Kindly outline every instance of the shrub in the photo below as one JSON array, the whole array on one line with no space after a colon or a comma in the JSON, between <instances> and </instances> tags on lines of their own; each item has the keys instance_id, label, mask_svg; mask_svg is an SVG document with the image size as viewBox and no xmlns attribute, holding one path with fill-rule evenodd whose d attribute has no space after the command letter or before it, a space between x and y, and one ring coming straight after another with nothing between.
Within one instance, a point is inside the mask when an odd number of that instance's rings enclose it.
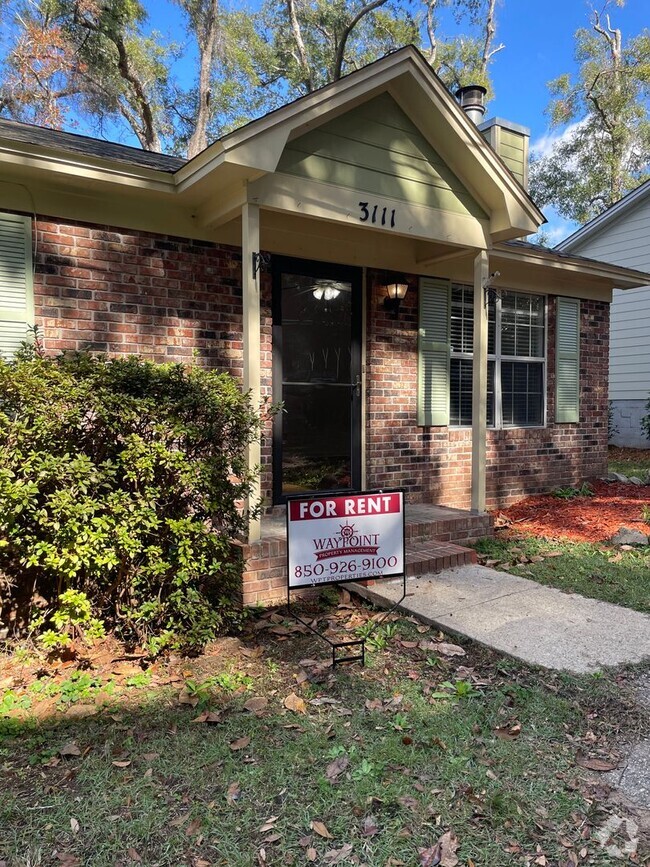
<instances>
[{"instance_id":1,"label":"shrub","mask_svg":"<svg viewBox=\"0 0 650 867\"><path fill-rule=\"evenodd\" d=\"M181 365L157 365L134 357L113 360L82 353L50 359L26 350L13 362L0 362L0 573L10 590L0 615L15 633L28 627L32 598L48 606L69 589L85 593L96 612L128 641L149 641L152 648L199 646L214 635L230 611L242 564L232 555L231 539L245 528L238 504L250 491L251 479L245 465L245 448L259 433L259 419L232 376Z\"/></svg>"},{"instance_id":2,"label":"shrub","mask_svg":"<svg viewBox=\"0 0 650 867\"><path fill-rule=\"evenodd\" d=\"M615 424L614 419L614 414L613 401L609 400L608 403L608 442L610 442L614 437L618 435L619 431L618 425Z\"/></svg>"},{"instance_id":3,"label":"shrub","mask_svg":"<svg viewBox=\"0 0 650 867\"><path fill-rule=\"evenodd\" d=\"M650 397L645 404L645 409L647 410L647 414L641 418L640 425L641 428L644 432L647 438L650 439Z\"/></svg>"}]
</instances>

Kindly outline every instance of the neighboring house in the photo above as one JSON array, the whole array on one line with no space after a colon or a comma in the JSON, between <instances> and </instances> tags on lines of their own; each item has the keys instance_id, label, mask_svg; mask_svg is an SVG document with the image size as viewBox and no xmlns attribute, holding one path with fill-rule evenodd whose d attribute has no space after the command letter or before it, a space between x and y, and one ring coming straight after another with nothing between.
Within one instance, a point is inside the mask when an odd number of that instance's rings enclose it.
<instances>
[{"instance_id":1,"label":"neighboring house","mask_svg":"<svg viewBox=\"0 0 650 867\"><path fill-rule=\"evenodd\" d=\"M110 354L133 353L159 360L202 363L233 372L257 402L268 396L285 404L260 444L249 448L249 464L260 467L259 490L270 510L298 491L403 488L409 502L474 510L431 533L452 541L467 537L486 507L500 507L525 495L605 473L607 445L607 362L610 300L613 286L632 288L650 281L646 273L565 255L520 240L538 229L544 218L525 191L527 136L524 129L495 120L483 125L484 136L414 48L406 48L224 136L189 162L83 137L0 120L0 341L5 353L16 349L29 323L39 325L46 352L89 348ZM267 600L283 593L283 544L279 536L260 540L260 521L251 521L246 601ZM461 96L476 120L483 115L474 90ZM410 527L410 538L428 538L423 521ZM387 296L405 294L400 304Z\"/></svg>"},{"instance_id":2,"label":"neighboring house","mask_svg":"<svg viewBox=\"0 0 650 867\"><path fill-rule=\"evenodd\" d=\"M615 432L610 440L614 445L638 448L650 448L650 441L641 427L641 420L648 412L646 405L650 395L650 285L624 291L614 289L613 300L610 310L609 396L612 407L612 424ZM629 268L650 272L650 180L629 193L621 200L578 230L555 248L563 252L591 257Z\"/></svg>"}]
</instances>

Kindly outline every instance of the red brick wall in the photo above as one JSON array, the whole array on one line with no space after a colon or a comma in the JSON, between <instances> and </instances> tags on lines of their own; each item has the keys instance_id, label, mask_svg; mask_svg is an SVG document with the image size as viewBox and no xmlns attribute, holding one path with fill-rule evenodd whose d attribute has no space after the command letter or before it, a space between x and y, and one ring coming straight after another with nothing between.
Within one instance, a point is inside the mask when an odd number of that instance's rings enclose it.
<instances>
[{"instance_id":1,"label":"red brick wall","mask_svg":"<svg viewBox=\"0 0 650 867\"><path fill-rule=\"evenodd\" d=\"M367 487L406 487L411 501L424 501L465 508L470 506L471 460L471 430L437 427L423 428L416 425L417 345L417 279L413 277L398 320L391 319L383 309L380 281L370 272L367 287L369 332L367 343ZM547 413L548 425L543 429L487 430L487 496L489 508L501 507L526 495L605 473L607 461L607 401L609 306L606 302L583 301L581 305L581 395L580 424L554 424L555 317L556 311L555 299L550 295L548 307Z\"/></svg>"},{"instance_id":2,"label":"red brick wall","mask_svg":"<svg viewBox=\"0 0 650 867\"><path fill-rule=\"evenodd\" d=\"M135 354L161 362L191 362L229 372L241 378L243 369L241 252L238 248L168 236L116 229L112 227L38 219L35 226L35 312L46 352L89 349L114 355ZM263 397L271 398L271 291L269 274L262 274L263 311L262 338ZM271 429L267 424L262 446L264 468L263 491L270 498L271 482Z\"/></svg>"},{"instance_id":3,"label":"red brick wall","mask_svg":"<svg viewBox=\"0 0 650 867\"><path fill-rule=\"evenodd\" d=\"M137 354L159 361L193 361L242 376L241 250L205 242L99 226L41 219L36 222L35 291L36 315L47 351L90 348L111 354ZM383 309L379 284L370 272L367 291L367 487L405 487L412 502L425 501L466 508L470 505L471 431L465 429L421 428L416 425L417 278L413 279L398 320L391 319ZM548 319L548 427L544 429L488 431L488 505L499 506L530 493L602 473L606 464L607 412L608 304L588 301L582 302L581 424L554 426L554 387L555 303L550 297ZM263 397L271 397L271 283L269 273L262 274L262 357ZM271 503L271 426L267 424L262 446L263 493Z\"/></svg>"}]
</instances>

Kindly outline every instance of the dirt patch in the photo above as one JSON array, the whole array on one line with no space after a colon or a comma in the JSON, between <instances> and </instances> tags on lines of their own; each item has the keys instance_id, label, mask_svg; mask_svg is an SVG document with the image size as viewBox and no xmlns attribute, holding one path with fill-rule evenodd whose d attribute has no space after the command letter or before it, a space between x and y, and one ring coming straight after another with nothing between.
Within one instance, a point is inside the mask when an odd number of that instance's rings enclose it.
<instances>
[{"instance_id":1,"label":"dirt patch","mask_svg":"<svg viewBox=\"0 0 650 867\"><path fill-rule=\"evenodd\" d=\"M567 539L572 541L593 542L604 541L612 537L621 526L638 529L642 532L650 532L650 527L643 522L641 515L643 506L650 503L650 487L597 481L592 484L594 496L562 499L552 495L533 496L519 502L500 513L512 522L509 530L553 539Z\"/></svg>"}]
</instances>

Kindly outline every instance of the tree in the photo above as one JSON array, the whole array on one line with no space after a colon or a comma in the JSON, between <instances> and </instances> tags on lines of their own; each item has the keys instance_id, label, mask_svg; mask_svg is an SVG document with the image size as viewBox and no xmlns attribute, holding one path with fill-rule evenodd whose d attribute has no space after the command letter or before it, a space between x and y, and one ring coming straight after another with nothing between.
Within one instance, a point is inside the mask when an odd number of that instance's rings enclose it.
<instances>
[{"instance_id":1,"label":"tree","mask_svg":"<svg viewBox=\"0 0 650 867\"><path fill-rule=\"evenodd\" d=\"M650 125L648 113L648 98L650 94L650 33L646 30L624 42L621 30L612 26L609 10L613 0L607 0L602 12L592 11L591 29L579 29L576 34L576 59L581 63L577 77L574 81L567 73L549 84L553 98L547 110L554 128L571 124L548 154L534 161L531 166L531 193L541 205L554 205L562 216L584 223L616 202L627 192L646 179L650 155ZM622 7L624 0L617 0L617 5Z\"/></svg>"},{"instance_id":2,"label":"tree","mask_svg":"<svg viewBox=\"0 0 650 867\"><path fill-rule=\"evenodd\" d=\"M13 17L17 37L7 59L8 72L2 86L0 105L10 116L58 127L64 126L74 112L81 112L93 118L99 127L108 118L123 117L145 150L160 150L165 129L165 92L168 82L169 49L161 45L154 36L145 34L142 29L147 17L145 9L138 0L27 0L5 9L5 15Z\"/></svg>"},{"instance_id":3,"label":"tree","mask_svg":"<svg viewBox=\"0 0 650 867\"><path fill-rule=\"evenodd\" d=\"M418 41L418 22L407 7L391 0L266 0L259 20L271 50L257 60L261 80L269 90L275 88L292 96L305 95L404 44Z\"/></svg>"},{"instance_id":4,"label":"tree","mask_svg":"<svg viewBox=\"0 0 650 867\"><path fill-rule=\"evenodd\" d=\"M99 132L109 123L125 123L144 149L184 152L191 158L205 148L211 139L293 98L313 91L409 42L421 46L421 29L426 16L430 62L450 86L488 81L490 60L503 46L494 47L496 0L266 0L258 13L222 8L218 0L172 0L185 14L188 45L171 42L152 29L142 0L0 0L0 12L10 42L4 73L0 72L0 113L58 128L68 127L81 117ZM473 35L444 40L437 36L439 6L452 11L458 23L466 23ZM181 84L173 64L181 56L197 60L191 84Z\"/></svg>"},{"instance_id":5,"label":"tree","mask_svg":"<svg viewBox=\"0 0 650 867\"><path fill-rule=\"evenodd\" d=\"M425 0L426 12L426 29L429 46L426 53L430 64L451 90L471 84L480 84L490 89L489 67L495 55L506 47L503 43L493 46L496 33L496 0ZM465 19L478 34L458 36L448 40L440 40L437 35L438 25L435 11L442 6L451 7L458 24Z\"/></svg>"}]
</instances>

